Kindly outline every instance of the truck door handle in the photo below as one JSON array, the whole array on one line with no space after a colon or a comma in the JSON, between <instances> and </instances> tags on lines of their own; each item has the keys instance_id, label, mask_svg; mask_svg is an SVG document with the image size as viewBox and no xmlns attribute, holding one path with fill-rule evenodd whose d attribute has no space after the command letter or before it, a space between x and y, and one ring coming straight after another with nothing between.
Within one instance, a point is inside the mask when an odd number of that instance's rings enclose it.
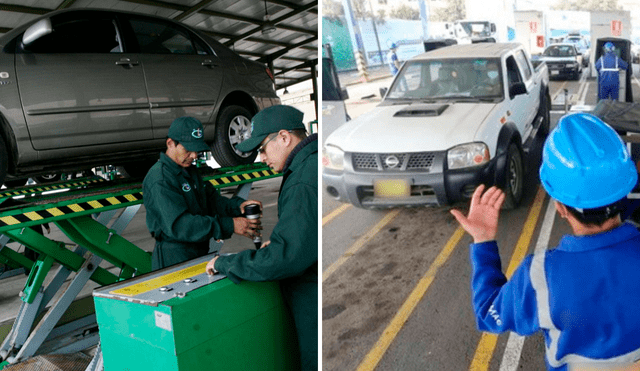
<instances>
[{"instance_id":1,"label":"truck door handle","mask_svg":"<svg viewBox=\"0 0 640 371\"><path fill-rule=\"evenodd\" d=\"M135 66L139 65L139 62L137 61L131 61L131 60L127 58L123 58L118 61L115 62L116 65L129 66Z\"/></svg>"},{"instance_id":2,"label":"truck door handle","mask_svg":"<svg viewBox=\"0 0 640 371\"><path fill-rule=\"evenodd\" d=\"M212 62L214 61L208 59L206 60L204 60L201 64L206 67L218 67L218 65Z\"/></svg>"}]
</instances>

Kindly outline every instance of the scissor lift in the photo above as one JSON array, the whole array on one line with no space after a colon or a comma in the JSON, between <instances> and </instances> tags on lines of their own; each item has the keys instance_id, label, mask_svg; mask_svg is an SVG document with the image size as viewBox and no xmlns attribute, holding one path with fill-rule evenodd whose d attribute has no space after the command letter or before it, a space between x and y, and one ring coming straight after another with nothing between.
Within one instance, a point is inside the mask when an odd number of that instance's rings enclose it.
<instances>
[{"instance_id":1,"label":"scissor lift","mask_svg":"<svg viewBox=\"0 0 640 371\"><path fill-rule=\"evenodd\" d=\"M151 255L120 236L137 212L143 201L142 186L141 182L128 182L110 181L100 178L85 178L76 180L32 187L28 186L0 192L0 262L12 267L31 270L21 295L22 304L12 328L0 347L0 369L9 364L14 364L38 354L53 352L60 353L72 353L97 345L99 341L95 313L57 327L58 323L87 282L91 280L102 286L112 284L151 271ZM262 164L252 164L237 167L216 169L204 176L204 180L209 182L216 188L237 186L236 194L247 199L253 182L281 176ZM62 242L49 239L28 227L53 222L75 245L70 246ZM13 240L39 253L39 258L35 262L8 247L7 243ZM44 287L45 280L55 261L59 264L50 282ZM104 259L117 268L116 274L99 266ZM19 206L8 206L8 199L22 197ZM67 190L63 193L47 194L52 190ZM76 275L67 281L72 272ZM50 308L44 313L48 304Z\"/></svg>"}]
</instances>

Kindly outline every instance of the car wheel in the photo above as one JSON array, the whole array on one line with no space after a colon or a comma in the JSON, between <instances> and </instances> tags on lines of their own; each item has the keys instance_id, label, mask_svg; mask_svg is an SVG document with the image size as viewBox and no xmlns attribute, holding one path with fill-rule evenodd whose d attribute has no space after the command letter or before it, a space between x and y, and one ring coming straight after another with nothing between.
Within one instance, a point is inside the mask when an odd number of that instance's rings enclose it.
<instances>
[{"instance_id":1,"label":"car wheel","mask_svg":"<svg viewBox=\"0 0 640 371\"><path fill-rule=\"evenodd\" d=\"M53 174L48 174L40 176L35 176L34 179L37 183L49 183L53 182L58 181L62 178L60 173L51 173Z\"/></svg>"},{"instance_id":2,"label":"car wheel","mask_svg":"<svg viewBox=\"0 0 640 371\"><path fill-rule=\"evenodd\" d=\"M217 119L215 130L215 137L212 149L212 153L214 158L219 165L225 167L253 163L257 155L256 151L245 153L237 150L235 146L249 137L251 130L251 119L253 116L248 110L243 107L235 105L231 105L222 109Z\"/></svg>"},{"instance_id":3,"label":"car wheel","mask_svg":"<svg viewBox=\"0 0 640 371\"><path fill-rule=\"evenodd\" d=\"M540 127L537 134L544 138L548 135L550 128L550 120L551 100L548 93L544 95L543 102L541 102L539 110L539 115L543 117L543 121L541 122Z\"/></svg>"},{"instance_id":4,"label":"car wheel","mask_svg":"<svg viewBox=\"0 0 640 371\"><path fill-rule=\"evenodd\" d=\"M524 168L521 154L515 143L511 143L508 150L506 176L506 182L504 190L506 196L503 208L506 209L514 209L520 202L522 198L524 186Z\"/></svg>"}]
</instances>

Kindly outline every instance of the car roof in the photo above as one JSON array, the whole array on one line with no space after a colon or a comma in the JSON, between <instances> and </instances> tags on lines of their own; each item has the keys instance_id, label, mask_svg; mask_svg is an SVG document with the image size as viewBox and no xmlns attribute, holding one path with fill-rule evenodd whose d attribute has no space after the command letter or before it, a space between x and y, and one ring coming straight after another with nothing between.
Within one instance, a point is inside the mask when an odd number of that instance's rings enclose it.
<instances>
[{"instance_id":1,"label":"car roof","mask_svg":"<svg viewBox=\"0 0 640 371\"><path fill-rule=\"evenodd\" d=\"M521 44L517 43L477 43L473 44L453 45L426 52L412 58L410 60L424 60L448 58L498 58L517 48L522 48Z\"/></svg>"}]
</instances>

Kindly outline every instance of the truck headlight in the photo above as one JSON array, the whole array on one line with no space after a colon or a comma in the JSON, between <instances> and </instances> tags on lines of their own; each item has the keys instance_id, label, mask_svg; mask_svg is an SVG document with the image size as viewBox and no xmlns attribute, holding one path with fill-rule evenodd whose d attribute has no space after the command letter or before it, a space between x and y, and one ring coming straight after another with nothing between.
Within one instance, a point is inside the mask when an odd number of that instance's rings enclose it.
<instances>
[{"instance_id":1,"label":"truck headlight","mask_svg":"<svg viewBox=\"0 0 640 371\"><path fill-rule=\"evenodd\" d=\"M334 146L328 145L323 149L322 163L323 167L336 170L344 170L344 151Z\"/></svg>"},{"instance_id":2,"label":"truck headlight","mask_svg":"<svg viewBox=\"0 0 640 371\"><path fill-rule=\"evenodd\" d=\"M457 169L481 165L487 163L490 159L489 150L486 144L478 142L476 143L470 143L464 144L454 147L447 152L448 169Z\"/></svg>"}]
</instances>

